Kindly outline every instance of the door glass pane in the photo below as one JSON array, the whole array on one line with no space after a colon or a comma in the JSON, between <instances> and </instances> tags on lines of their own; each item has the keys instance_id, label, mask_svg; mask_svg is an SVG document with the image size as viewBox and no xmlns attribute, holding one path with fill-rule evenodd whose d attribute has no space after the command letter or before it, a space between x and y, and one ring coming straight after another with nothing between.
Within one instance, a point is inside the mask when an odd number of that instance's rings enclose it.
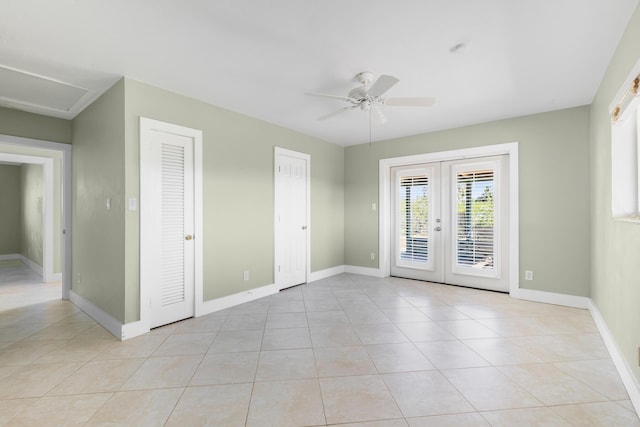
<instances>
[{"instance_id":1,"label":"door glass pane","mask_svg":"<svg viewBox=\"0 0 640 427\"><path fill-rule=\"evenodd\" d=\"M405 176L400 178L399 199L399 246L399 254L401 260L407 260L419 262L425 262L429 261L428 245L429 233L428 235L429 215L429 179L427 175L419 175L417 176Z\"/></svg>"},{"instance_id":2,"label":"door glass pane","mask_svg":"<svg viewBox=\"0 0 640 427\"><path fill-rule=\"evenodd\" d=\"M459 171L456 175L457 198L456 202L457 214L457 227L456 257L458 266L494 270L494 212L495 208L494 197L494 170Z\"/></svg>"}]
</instances>

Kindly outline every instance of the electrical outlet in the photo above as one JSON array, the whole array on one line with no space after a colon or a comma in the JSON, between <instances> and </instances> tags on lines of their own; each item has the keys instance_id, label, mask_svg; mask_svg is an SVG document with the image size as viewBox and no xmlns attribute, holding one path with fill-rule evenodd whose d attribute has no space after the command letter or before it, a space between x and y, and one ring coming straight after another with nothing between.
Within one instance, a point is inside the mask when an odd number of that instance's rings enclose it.
<instances>
[{"instance_id":1,"label":"electrical outlet","mask_svg":"<svg viewBox=\"0 0 640 427\"><path fill-rule=\"evenodd\" d=\"M375 254L373 251L370 255L371 260L375 260Z\"/></svg>"},{"instance_id":2,"label":"electrical outlet","mask_svg":"<svg viewBox=\"0 0 640 427\"><path fill-rule=\"evenodd\" d=\"M534 277L534 275L533 271L531 271L527 270L526 272L525 270L525 280L532 281Z\"/></svg>"},{"instance_id":3,"label":"electrical outlet","mask_svg":"<svg viewBox=\"0 0 640 427\"><path fill-rule=\"evenodd\" d=\"M249 281L250 276L250 272L247 270L243 272L243 280L245 281Z\"/></svg>"},{"instance_id":4,"label":"electrical outlet","mask_svg":"<svg viewBox=\"0 0 640 427\"><path fill-rule=\"evenodd\" d=\"M638 365L640 368L640 346L638 346L637 351L638 349L637 353L638 359Z\"/></svg>"},{"instance_id":5,"label":"electrical outlet","mask_svg":"<svg viewBox=\"0 0 640 427\"><path fill-rule=\"evenodd\" d=\"M80 284L81 282L81 273L77 273L77 283Z\"/></svg>"}]
</instances>

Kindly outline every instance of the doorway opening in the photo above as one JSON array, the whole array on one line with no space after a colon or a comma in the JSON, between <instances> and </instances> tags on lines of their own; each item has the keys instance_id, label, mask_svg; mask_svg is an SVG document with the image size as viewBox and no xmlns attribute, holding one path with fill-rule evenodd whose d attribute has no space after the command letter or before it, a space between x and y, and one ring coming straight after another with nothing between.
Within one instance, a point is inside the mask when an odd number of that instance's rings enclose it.
<instances>
[{"instance_id":1,"label":"doorway opening","mask_svg":"<svg viewBox=\"0 0 640 427\"><path fill-rule=\"evenodd\" d=\"M60 282L60 290L56 296L63 299L68 299L71 285L71 172L71 145L17 137L0 135L0 161L20 169L20 182L26 185L18 190L21 206L25 211L24 218L21 211L20 226L20 249L2 254L1 258L26 265L38 275L43 283Z\"/></svg>"}]
</instances>

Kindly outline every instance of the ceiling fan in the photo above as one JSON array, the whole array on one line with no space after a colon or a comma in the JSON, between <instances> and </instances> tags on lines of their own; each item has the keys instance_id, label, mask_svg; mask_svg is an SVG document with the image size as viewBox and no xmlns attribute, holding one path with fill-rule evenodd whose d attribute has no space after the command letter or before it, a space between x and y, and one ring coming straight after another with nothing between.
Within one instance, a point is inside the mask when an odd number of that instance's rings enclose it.
<instances>
[{"instance_id":1,"label":"ceiling fan","mask_svg":"<svg viewBox=\"0 0 640 427\"><path fill-rule=\"evenodd\" d=\"M381 75L373 82L374 75L370 72L362 72L357 74L354 79L361 84L348 92L347 96L332 95L328 94L309 92L307 95L341 100L349 103L349 105L340 109L319 117L318 120L324 120L347 111L358 108L370 114L370 118L377 124L382 124L387 121L385 117L379 109L381 105L415 107L428 107L433 105L435 101L432 97L406 97L384 98L383 95L396 84L400 81L398 78L388 75Z\"/></svg>"}]
</instances>

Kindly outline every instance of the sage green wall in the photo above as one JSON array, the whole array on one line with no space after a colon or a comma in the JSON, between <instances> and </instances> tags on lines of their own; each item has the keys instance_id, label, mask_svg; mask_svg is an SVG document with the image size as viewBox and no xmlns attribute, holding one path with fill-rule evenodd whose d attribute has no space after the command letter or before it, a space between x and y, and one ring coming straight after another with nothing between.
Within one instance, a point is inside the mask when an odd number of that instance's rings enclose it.
<instances>
[{"instance_id":1,"label":"sage green wall","mask_svg":"<svg viewBox=\"0 0 640 427\"><path fill-rule=\"evenodd\" d=\"M274 146L311 154L311 271L344 265L344 148L290 130L163 90L133 80L125 79L126 108L126 197L138 197L139 181L139 117L141 116L203 130L204 299L209 300L274 283L273 259L274 233L273 176ZM126 322L138 320L139 302L138 212L127 212L126 231ZM243 270L249 270L251 279L243 282Z\"/></svg>"},{"instance_id":2,"label":"sage green wall","mask_svg":"<svg viewBox=\"0 0 640 427\"><path fill-rule=\"evenodd\" d=\"M67 120L44 116L7 108L0 107L0 134L64 143L71 144L71 121Z\"/></svg>"},{"instance_id":3,"label":"sage green wall","mask_svg":"<svg viewBox=\"0 0 640 427\"><path fill-rule=\"evenodd\" d=\"M125 322L124 294L125 240L125 165L124 112L124 81L121 80L75 118L72 125L73 139L73 205L72 219L73 229L72 255L73 261L72 290L102 309L121 322ZM111 197L111 210L106 210L106 200Z\"/></svg>"},{"instance_id":4,"label":"sage green wall","mask_svg":"<svg viewBox=\"0 0 640 427\"><path fill-rule=\"evenodd\" d=\"M519 142L520 287L573 295L588 296L590 283L590 241L589 188L585 184L589 179L589 107L570 109L504 120L461 128L368 144L346 147L345 156L345 264L373 268L378 268L378 262L370 259L370 252L378 253L378 211L371 211L371 202L378 202L379 159L512 142ZM535 281L524 281L524 270L534 270Z\"/></svg>"},{"instance_id":5,"label":"sage green wall","mask_svg":"<svg viewBox=\"0 0 640 427\"><path fill-rule=\"evenodd\" d=\"M640 296L640 225L612 220L611 205L611 144L609 106L634 66L640 58L640 6L633 15L619 44L591 107L591 163L592 177L591 181L592 195L591 211L592 215L592 249L591 262L592 279L591 296L606 322L635 377L640 381L640 370L637 359L637 348L640 344L640 311L638 305Z\"/></svg>"},{"instance_id":6,"label":"sage green wall","mask_svg":"<svg viewBox=\"0 0 640 427\"><path fill-rule=\"evenodd\" d=\"M21 177L20 173L21 169L20 165L0 165L0 199L2 202L0 206L0 255L18 254L21 250Z\"/></svg>"},{"instance_id":7,"label":"sage green wall","mask_svg":"<svg viewBox=\"0 0 640 427\"><path fill-rule=\"evenodd\" d=\"M21 238L21 254L39 266L43 266L43 203L44 175L43 166L38 164L24 164L20 167L21 177L21 213L22 217Z\"/></svg>"}]
</instances>

